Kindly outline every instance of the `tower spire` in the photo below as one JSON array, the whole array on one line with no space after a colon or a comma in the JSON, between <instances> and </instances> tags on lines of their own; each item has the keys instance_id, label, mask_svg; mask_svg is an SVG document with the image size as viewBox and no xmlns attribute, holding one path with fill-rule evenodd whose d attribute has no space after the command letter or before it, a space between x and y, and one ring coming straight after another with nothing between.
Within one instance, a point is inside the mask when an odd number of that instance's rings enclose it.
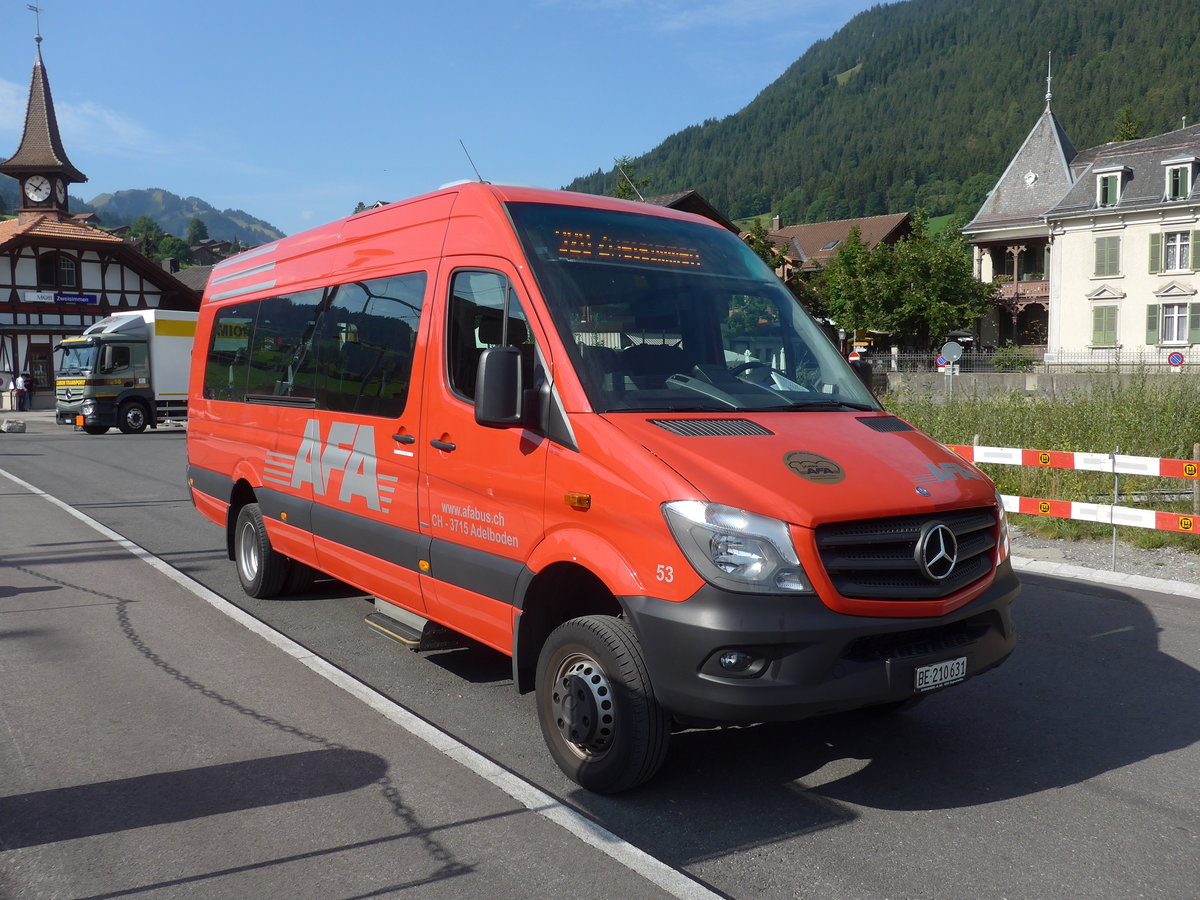
<instances>
[{"instance_id":1,"label":"tower spire","mask_svg":"<svg viewBox=\"0 0 1200 900\"><path fill-rule=\"evenodd\" d=\"M1048 51L1048 57L1046 82L1047 88L1045 97L1046 103L1046 107L1045 111L1049 112L1051 108L1052 92L1051 88L1052 76L1052 51Z\"/></svg>"},{"instance_id":2,"label":"tower spire","mask_svg":"<svg viewBox=\"0 0 1200 900\"><path fill-rule=\"evenodd\" d=\"M34 4L27 4L27 9L35 13L36 30L35 35L35 41L39 46L42 41L42 37L40 33L40 13L42 9Z\"/></svg>"}]
</instances>

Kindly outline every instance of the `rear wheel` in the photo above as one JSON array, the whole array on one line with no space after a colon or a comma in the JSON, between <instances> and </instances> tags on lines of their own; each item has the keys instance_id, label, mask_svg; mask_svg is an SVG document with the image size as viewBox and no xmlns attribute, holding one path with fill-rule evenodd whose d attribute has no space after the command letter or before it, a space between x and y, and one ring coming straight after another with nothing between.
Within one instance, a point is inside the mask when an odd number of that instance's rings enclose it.
<instances>
[{"instance_id":1,"label":"rear wheel","mask_svg":"<svg viewBox=\"0 0 1200 900\"><path fill-rule=\"evenodd\" d=\"M563 772L584 788L599 793L615 793L639 785L654 776L666 757L669 735L669 718L656 701L637 637L627 622L608 616L589 616L570 620L551 633L539 657L536 680L539 721L550 752Z\"/></svg>"},{"instance_id":2,"label":"rear wheel","mask_svg":"<svg viewBox=\"0 0 1200 900\"><path fill-rule=\"evenodd\" d=\"M234 549L237 571L243 588L248 595L262 599L273 597L280 593L288 577L290 566L290 559L272 548L258 504L252 503L242 507L238 515L234 535Z\"/></svg>"},{"instance_id":3,"label":"rear wheel","mask_svg":"<svg viewBox=\"0 0 1200 900\"><path fill-rule=\"evenodd\" d=\"M145 406L137 401L127 401L120 406L118 413L118 426L121 432L128 434L134 434L144 432L148 423L148 417Z\"/></svg>"}]
</instances>

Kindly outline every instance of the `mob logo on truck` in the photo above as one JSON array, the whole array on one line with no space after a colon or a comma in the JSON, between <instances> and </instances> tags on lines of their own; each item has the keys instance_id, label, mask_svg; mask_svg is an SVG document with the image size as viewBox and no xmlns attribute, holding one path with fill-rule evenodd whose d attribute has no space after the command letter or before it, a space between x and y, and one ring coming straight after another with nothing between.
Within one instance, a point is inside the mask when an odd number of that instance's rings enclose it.
<instances>
[{"instance_id":1,"label":"mob logo on truck","mask_svg":"<svg viewBox=\"0 0 1200 900\"><path fill-rule=\"evenodd\" d=\"M309 419L298 450L293 456L269 451L264 480L294 488L311 485L314 497L332 497L336 490L336 500L349 505L357 498L361 498L369 509L387 513L390 509L398 478L378 474L374 427L344 422L331 422L327 436L322 438L319 420Z\"/></svg>"}]
</instances>

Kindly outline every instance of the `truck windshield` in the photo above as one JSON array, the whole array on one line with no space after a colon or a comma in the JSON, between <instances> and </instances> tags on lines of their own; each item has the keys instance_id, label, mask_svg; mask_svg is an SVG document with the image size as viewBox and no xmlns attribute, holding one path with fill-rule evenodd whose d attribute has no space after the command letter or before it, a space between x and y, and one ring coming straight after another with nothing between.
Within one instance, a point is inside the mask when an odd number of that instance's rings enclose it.
<instances>
[{"instance_id":1,"label":"truck windshield","mask_svg":"<svg viewBox=\"0 0 1200 900\"><path fill-rule=\"evenodd\" d=\"M83 344L67 345L59 345L63 353L62 360L58 368L59 374L86 374L94 371L97 347L91 344Z\"/></svg>"},{"instance_id":2,"label":"truck windshield","mask_svg":"<svg viewBox=\"0 0 1200 900\"><path fill-rule=\"evenodd\" d=\"M556 328L573 359L593 408L599 412L630 410L680 411L878 409L878 404L810 316L763 261L732 232L705 224L634 213L545 204L509 203L509 213Z\"/></svg>"}]
</instances>

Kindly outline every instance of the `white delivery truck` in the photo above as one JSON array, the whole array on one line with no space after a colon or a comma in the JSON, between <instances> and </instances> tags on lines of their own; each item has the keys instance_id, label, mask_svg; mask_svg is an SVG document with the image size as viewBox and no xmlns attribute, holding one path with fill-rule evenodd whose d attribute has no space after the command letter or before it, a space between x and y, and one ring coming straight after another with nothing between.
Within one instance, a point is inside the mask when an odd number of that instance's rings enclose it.
<instances>
[{"instance_id":1,"label":"white delivery truck","mask_svg":"<svg viewBox=\"0 0 1200 900\"><path fill-rule=\"evenodd\" d=\"M187 419L187 379L197 320L196 312L154 309L117 312L88 327L81 335L65 338L57 348L62 354L56 377L56 423L73 425L93 435L105 434L113 426L130 435L168 421Z\"/></svg>"}]
</instances>

